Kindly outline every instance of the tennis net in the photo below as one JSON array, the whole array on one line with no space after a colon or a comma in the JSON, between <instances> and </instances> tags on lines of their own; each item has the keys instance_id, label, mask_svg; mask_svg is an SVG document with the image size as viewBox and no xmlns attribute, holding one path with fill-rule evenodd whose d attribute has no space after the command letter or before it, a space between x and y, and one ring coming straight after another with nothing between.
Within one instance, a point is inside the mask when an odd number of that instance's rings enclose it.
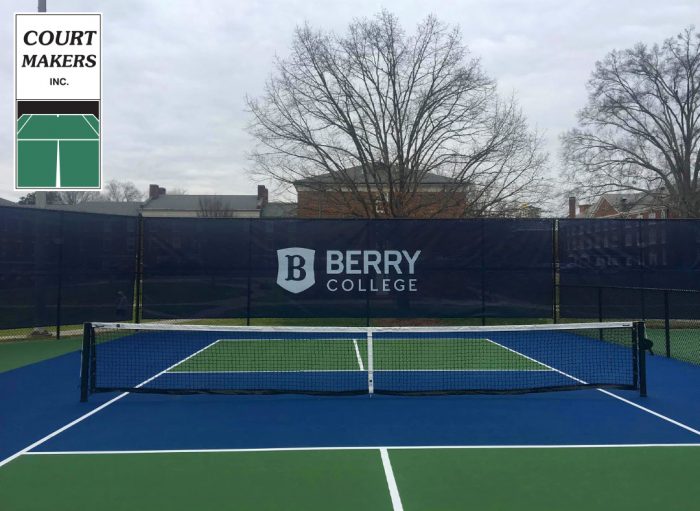
<instances>
[{"instance_id":1,"label":"tennis net","mask_svg":"<svg viewBox=\"0 0 700 511\"><path fill-rule=\"evenodd\" d=\"M85 324L80 397L84 400L93 392L116 391L170 393L241 393L372 394L516 393L596 387L635 389L645 392L643 322L478 327L407 327L385 328L299 327L233 327L190 325L95 323Z\"/></svg>"}]
</instances>

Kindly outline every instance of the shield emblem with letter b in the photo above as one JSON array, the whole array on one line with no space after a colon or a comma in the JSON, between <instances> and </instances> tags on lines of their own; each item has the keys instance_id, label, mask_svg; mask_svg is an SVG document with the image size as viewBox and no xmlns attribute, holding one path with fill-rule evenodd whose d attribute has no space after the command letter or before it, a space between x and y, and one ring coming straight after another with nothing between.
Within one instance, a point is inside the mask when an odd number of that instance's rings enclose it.
<instances>
[{"instance_id":1,"label":"shield emblem with letter b","mask_svg":"<svg viewBox=\"0 0 700 511\"><path fill-rule=\"evenodd\" d=\"M292 293L297 294L302 292L314 285L315 281L314 266L315 250L297 247L291 247L277 250L278 265L277 282L279 286Z\"/></svg>"}]
</instances>

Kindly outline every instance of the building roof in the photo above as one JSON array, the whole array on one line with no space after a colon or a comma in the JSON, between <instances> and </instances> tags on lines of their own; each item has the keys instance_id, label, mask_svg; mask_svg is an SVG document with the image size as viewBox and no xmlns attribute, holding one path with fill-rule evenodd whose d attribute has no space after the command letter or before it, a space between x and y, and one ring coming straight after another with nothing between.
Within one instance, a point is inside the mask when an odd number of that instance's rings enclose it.
<instances>
[{"instance_id":1,"label":"building roof","mask_svg":"<svg viewBox=\"0 0 700 511\"><path fill-rule=\"evenodd\" d=\"M143 202L122 202L100 201L88 201L75 205L53 204L47 205L45 209L102 214L136 216L138 215Z\"/></svg>"},{"instance_id":2,"label":"building roof","mask_svg":"<svg viewBox=\"0 0 700 511\"><path fill-rule=\"evenodd\" d=\"M76 205L57 204L47 204L44 209L53 210L118 215L136 216L142 213L146 216L181 216L185 217L202 216L238 216L248 218L263 216L273 218L296 216L296 204L284 203L280 202L267 204L267 190L263 187L259 187L257 195L167 195L162 188L162 194L143 201L128 202L88 201ZM31 205L22 206L0 199L0 205L35 208L37 206Z\"/></svg>"},{"instance_id":3,"label":"building roof","mask_svg":"<svg viewBox=\"0 0 700 511\"><path fill-rule=\"evenodd\" d=\"M294 182L295 186L300 185L308 185L331 184L338 183L336 176L339 173L326 173L315 176L311 176ZM426 173L421 182L422 185L438 184L442 185L447 184L454 184L455 180L451 178L428 172ZM356 166L345 169L345 172L350 180L355 183L365 183L365 178L362 166ZM388 173L386 167L382 166L376 173L379 178L381 183L388 182Z\"/></svg>"},{"instance_id":4,"label":"building roof","mask_svg":"<svg viewBox=\"0 0 700 511\"><path fill-rule=\"evenodd\" d=\"M258 209L258 197L255 195L162 195L145 203L142 208L145 211L163 210L174 211L199 211L204 207L212 207L215 205L221 209L241 211Z\"/></svg>"},{"instance_id":5,"label":"building roof","mask_svg":"<svg viewBox=\"0 0 700 511\"><path fill-rule=\"evenodd\" d=\"M14 202L1 198L0 199L0 206L18 206L18 204Z\"/></svg>"},{"instance_id":6,"label":"building roof","mask_svg":"<svg viewBox=\"0 0 700 511\"><path fill-rule=\"evenodd\" d=\"M635 192L631 193L604 193L601 197L594 205L588 208L584 216L594 217L599 207L604 200L620 214L629 215L634 215L646 212L651 208L658 205L658 199L653 195L640 192Z\"/></svg>"}]
</instances>

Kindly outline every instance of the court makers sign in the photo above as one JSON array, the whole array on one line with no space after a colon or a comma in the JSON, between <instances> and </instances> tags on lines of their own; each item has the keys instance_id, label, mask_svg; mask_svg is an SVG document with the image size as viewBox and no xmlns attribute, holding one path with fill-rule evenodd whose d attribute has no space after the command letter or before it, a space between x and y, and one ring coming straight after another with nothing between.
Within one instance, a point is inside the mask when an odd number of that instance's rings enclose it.
<instances>
[{"instance_id":1,"label":"court makers sign","mask_svg":"<svg viewBox=\"0 0 700 511\"><path fill-rule=\"evenodd\" d=\"M15 134L15 189L57 189L66 190L99 189L101 185L101 15L96 13L68 14L31 13L15 15L15 115L13 119L13 130Z\"/></svg>"},{"instance_id":2,"label":"court makers sign","mask_svg":"<svg viewBox=\"0 0 700 511\"><path fill-rule=\"evenodd\" d=\"M325 255L325 265L317 272L315 261L317 251L296 246L277 250L278 267L277 284L289 292L298 294L314 286L318 281L330 292L417 292L417 279L415 274L421 251L391 250L326 250Z\"/></svg>"}]
</instances>

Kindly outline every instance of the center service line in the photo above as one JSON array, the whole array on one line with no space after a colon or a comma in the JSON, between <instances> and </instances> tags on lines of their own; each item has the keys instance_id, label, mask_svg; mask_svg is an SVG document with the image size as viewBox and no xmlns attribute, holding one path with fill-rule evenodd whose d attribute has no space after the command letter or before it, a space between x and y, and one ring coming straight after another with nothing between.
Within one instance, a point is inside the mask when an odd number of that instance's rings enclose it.
<instances>
[{"instance_id":1,"label":"center service line","mask_svg":"<svg viewBox=\"0 0 700 511\"><path fill-rule=\"evenodd\" d=\"M379 450L388 486L393 508L393 511L403 511L403 507L398 489L389 457L387 448L380 448Z\"/></svg>"},{"instance_id":2,"label":"center service line","mask_svg":"<svg viewBox=\"0 0 700 511\"><path fill-rule=\"evenodd\" d=\"M353 339L353 343L358 365L361 371L365 370L361 355L359 349L358 344L356 339Z\"/></svg>"}]
</instances>

